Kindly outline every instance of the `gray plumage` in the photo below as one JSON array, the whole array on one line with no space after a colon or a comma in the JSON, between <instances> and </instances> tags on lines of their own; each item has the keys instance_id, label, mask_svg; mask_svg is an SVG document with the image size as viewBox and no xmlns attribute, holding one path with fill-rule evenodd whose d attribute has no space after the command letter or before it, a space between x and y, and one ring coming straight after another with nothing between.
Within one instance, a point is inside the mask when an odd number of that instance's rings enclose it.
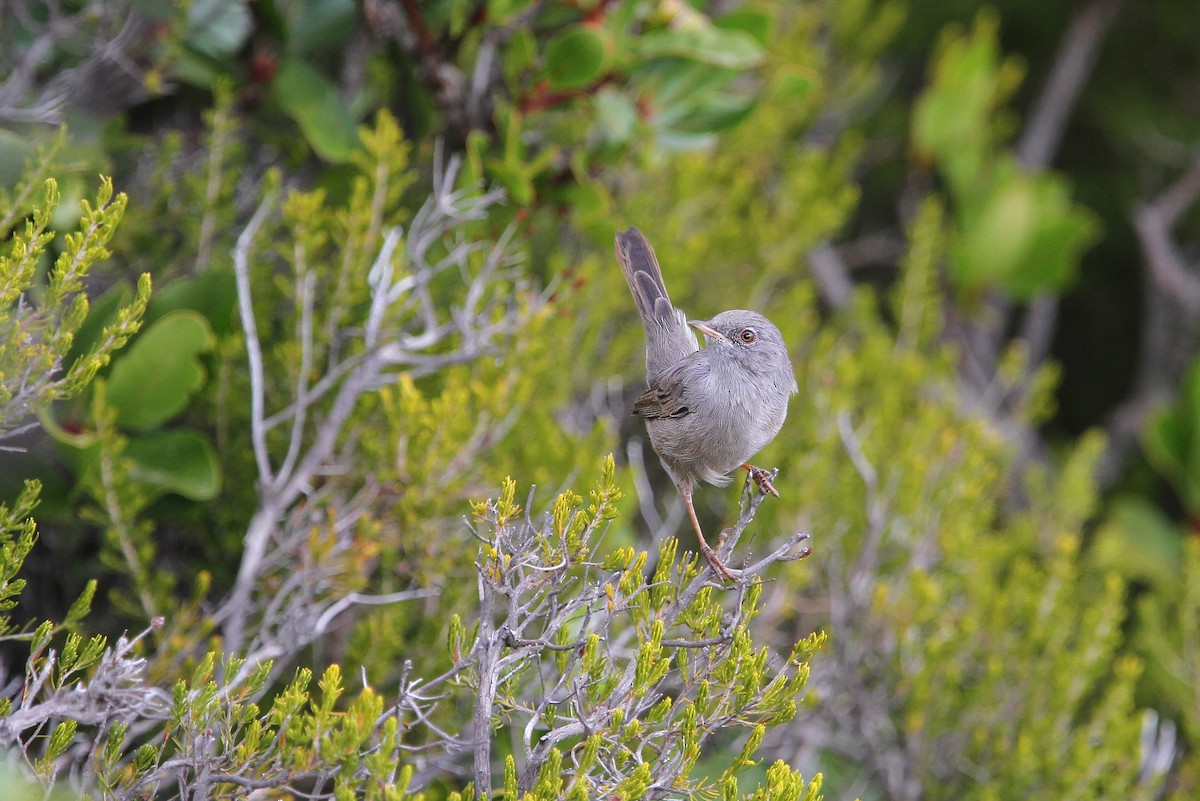
<instances>
[{"instance_id":1,"label":"gray plumage","mask_svg":"<svg viewBox=\"0 0 1200 801\"><path fill-rule=\"evenodd\" d=\"M634 403L634 413L644 417L652 444L684 498L705 554L722 575L730 576L705 542L692 506L692 491L699 480L723 487L731 481L729 473L744 466L764 489L777 495L765 473L747 462L779 433L786 416L788 400L798 389L786 346L777 327L759 313L740 309L721 312L707 322L689 321L670 301L653 249L635 227L616 236L616 254L642 320L646 337L647 390ZM706 347L701 350L691 328L705 333Z\"/></svg>"}]
</instances>

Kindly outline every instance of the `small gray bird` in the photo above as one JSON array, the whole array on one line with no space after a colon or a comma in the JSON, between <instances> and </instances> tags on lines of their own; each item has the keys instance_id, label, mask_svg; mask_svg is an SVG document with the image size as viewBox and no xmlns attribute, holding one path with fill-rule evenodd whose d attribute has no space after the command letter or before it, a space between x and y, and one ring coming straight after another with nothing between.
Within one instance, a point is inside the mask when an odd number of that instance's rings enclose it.
<instances>
[{"instance_id":1,"label":"small gray bird","mask_svg":"<svg viewBox=\"0 0 1200 801\"><path fill-rule=\"evenodd\" d=\"M777 435L785 421L789 396L799 391L787 349L778 328L759 313L740 309L721 312L707 322L691 321L670 302L655 254L646 239L635 227L616 235L616 255L637 306L646 333L646 365L648 389L634 403L634 413L644 417L652 445L684 499L703 554L718 573L732 580L732 575L705 540L693 506L692 493L698 480L725 487L731 480L729 473L740 466L765 490L779 498L767 471L750 465L747 461ZM702 351L691 328L705 334L706 346Z\"/></svg>"}]
</instances>

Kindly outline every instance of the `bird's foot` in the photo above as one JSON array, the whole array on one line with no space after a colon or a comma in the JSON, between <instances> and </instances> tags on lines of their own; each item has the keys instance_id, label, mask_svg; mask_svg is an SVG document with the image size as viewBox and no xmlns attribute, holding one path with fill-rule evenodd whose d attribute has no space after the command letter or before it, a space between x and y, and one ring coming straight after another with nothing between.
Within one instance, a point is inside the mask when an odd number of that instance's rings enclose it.
<instances>
[{"instance_id":1,"label":"bird's foot","mask_svg":"<svg viewBox=\"0 0 1200 801\"><path fill-rule=\"evenodd\" d=\"M719 575L732 582L736 580L719 558L716 553L711 547L703 544L701 551L715 572Z\"/></svg>"},{"instance_id":2,"label":"bird's foot","mask_svg":"<svg viewBox=\"0 0 1200 801\"><path fill-rule=\"evenodd\" d=\"M748 464L744 464L740 466L748 471L748 477L754 480L761 490L772 495L777 498L781 498L780 494L773 485L772 480L777 471L768 470Z\"/></svg>"}]
</instances>

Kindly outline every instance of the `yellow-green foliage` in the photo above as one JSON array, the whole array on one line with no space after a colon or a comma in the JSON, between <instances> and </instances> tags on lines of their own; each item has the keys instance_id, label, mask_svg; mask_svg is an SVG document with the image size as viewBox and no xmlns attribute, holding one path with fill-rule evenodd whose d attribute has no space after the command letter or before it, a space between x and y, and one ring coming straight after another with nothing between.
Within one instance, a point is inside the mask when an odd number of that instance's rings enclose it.
<instances>
[{"instance_id":1,"label":"yellow-green foliage","mask_svg":"<svg viewBox=\"0 0 1200 801\"><path fill-rule=\"evenodd\" d=\"M162 777L153 769L176 754L184 759L182 783L212 788L214 794L230 793L250 780L266 788L301 780L338 797L393 801L423 798L406 794L413 769L399 766L396 719L380 726L384 700L368 686L348 700L340 670L336 664L327 668L314 689L312 685L313 673L307 669L297 671L294 679L276 694L269 708L260 708L257 699L261 697L271 672L270 662L252 666L236 659L222 659L210 652L194 670L189 680L180 680L174 687L169 723L164 732L164 745L146 753L140 772L147 777ZM122 792L153 791L156 786L135 776L102 775L100 780ZM193 774L186 764L189 755L205 754L210 766L221 765L217 775Z\"/></svg>"},{"instance_id":2,"label":"yellow-green foliage","mask_svg":"<svg viewBox=\"0 0 1200 801\"><path fill-rule=\"evenodd\" d=\"M1148 593L1137 603L1136 612L1138 624L1136 642L1139 651L1147 655L1149 678L1162 688L1162 695L1169 700L1171 718L1177 717L1189 742L1196 742L1200 737L1200 619L1200 540L1193 536L1185 542L1183 562L1178 565L1173 592ZM1184 788L1200 786L1200 766L1189 761L1180 784Z\"/></svg>"},{"instance_id":3,"label":"yellow-green foliage","mask_svg":"<svg viewBox=\"0 0 1200 801\"><path fill-rule=\"evenodd\" d=\"M51 246L57 236L51 227L60 199L57 180L48 177L43 184L44 196L22 228L9 237L7 228L0 231L7 238L0 250L0 436L57 400L78 394L138 328L150 295L150 276L142 275L136 297L121 309L85 352L66 363L77 333L87 317L90 303L83 287L91 267L109 256L107 245L124 213L127 198L122 194L114 195L112 180L103 177L94 202L81 201L82 213L77 231L68 232L42 283L35 280L39 263L53 257Z\"/></svg>"}]
</instances>

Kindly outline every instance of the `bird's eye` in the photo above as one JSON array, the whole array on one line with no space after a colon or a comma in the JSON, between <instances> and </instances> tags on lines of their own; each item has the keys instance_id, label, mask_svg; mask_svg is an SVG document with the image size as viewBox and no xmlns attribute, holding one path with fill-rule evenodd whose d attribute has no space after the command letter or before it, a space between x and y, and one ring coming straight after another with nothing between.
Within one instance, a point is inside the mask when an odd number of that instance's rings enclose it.
<instances>
[{"instance_id":1,"label":"bird's eye","mask_svg":"<svg viewBox=\"0 0 1200 801\"><path fill-rule=\"evenodd\" d=\"M741 341L746 344L752 344L757 338L757 332L752 328L743 328L738 335Z\"/></svg>"}]
</instances>

